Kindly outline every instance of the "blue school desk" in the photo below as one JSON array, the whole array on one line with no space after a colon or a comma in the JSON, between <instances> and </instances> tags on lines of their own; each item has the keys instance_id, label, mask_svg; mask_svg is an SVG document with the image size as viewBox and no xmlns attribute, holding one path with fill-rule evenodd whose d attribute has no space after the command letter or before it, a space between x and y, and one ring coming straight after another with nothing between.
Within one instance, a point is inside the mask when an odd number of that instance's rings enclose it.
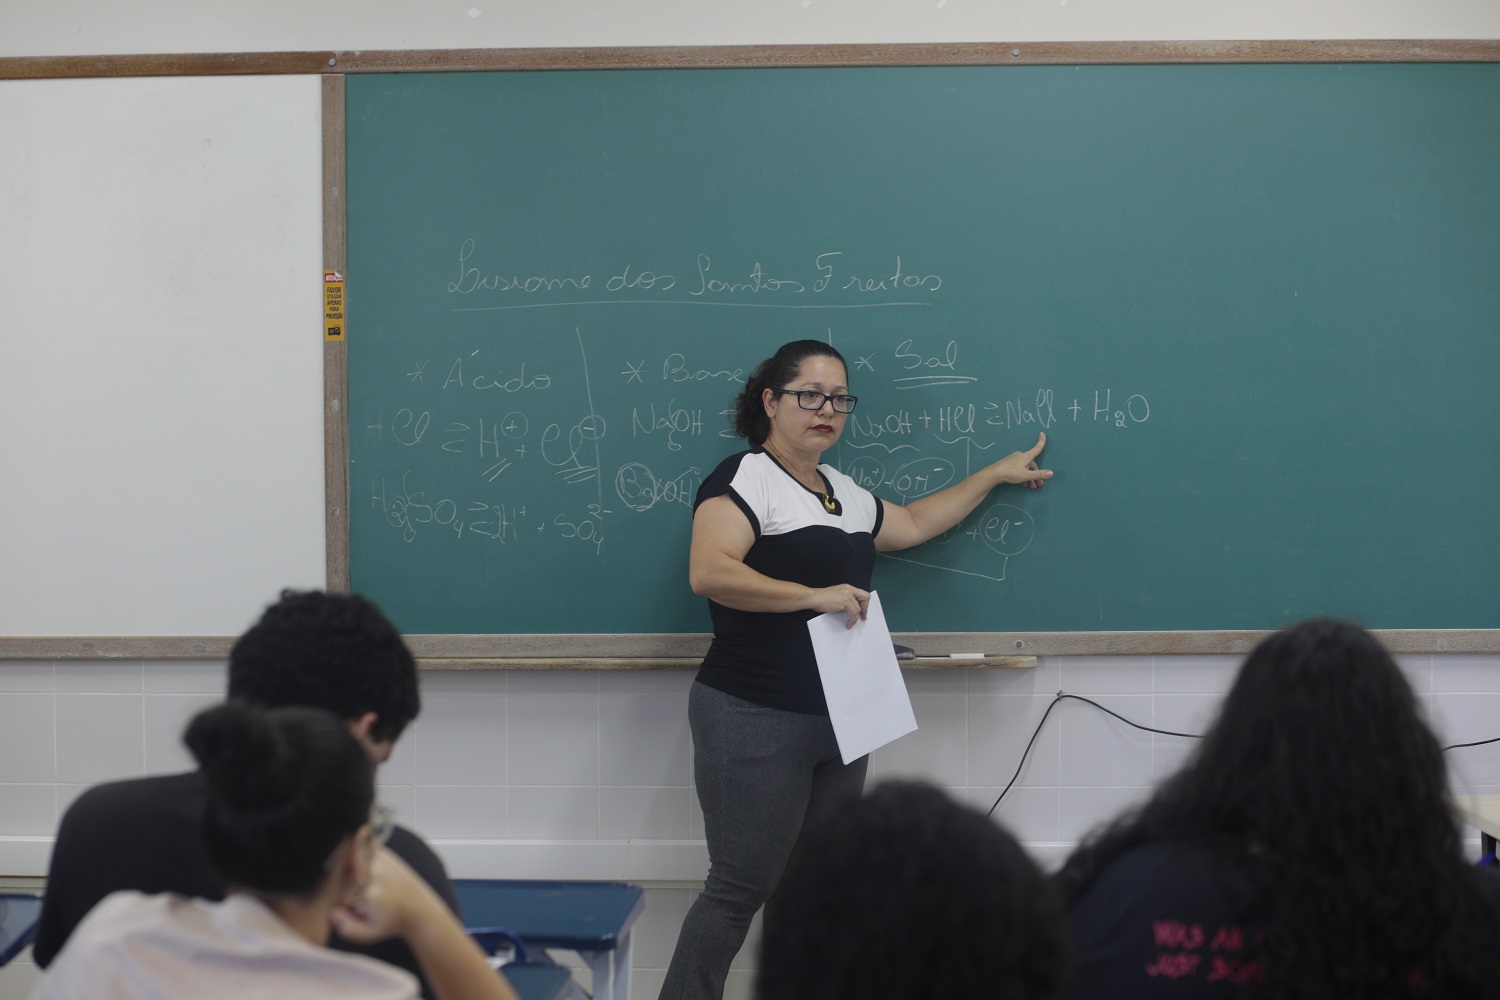
<instances>
[{"instance_id":1,"label":"blue school desk","mask_svg":"<svg viewBox=\"0 0 1500 1000\"><path fill-rule=\"evenodd\" d=\"M1454 799L1461 818L1478 830L1481 838L1481 854L1487 856L1495 856L1497 840L1500 836L1500 796L1459 796Z\"/></svg>"},{"instance_id":2,"label":"blue school desk","mask_svg":"<svg viewBox=\"0 0 1500 1000\"><path fill-rule=\"evenodd\" d=\"M0 893L0 968L7 964L29 944L37 926L41 908L41 897L33 894Z\"/></svg>"},{"instance_id":3,"label":"blue school desk","mask_svg":"<svg viewBox=\"0 0 1500 1000\"><path fill-rule=\"evenodd\" d=\"M631 927L644 909L644 890L630 883L461 879L453 882L463 921L468 928L503 926L521 938L531 949L561 948L576 951L591 968L595 1000L628 1000L631 962Z\"/></svg>"}]
</instances>

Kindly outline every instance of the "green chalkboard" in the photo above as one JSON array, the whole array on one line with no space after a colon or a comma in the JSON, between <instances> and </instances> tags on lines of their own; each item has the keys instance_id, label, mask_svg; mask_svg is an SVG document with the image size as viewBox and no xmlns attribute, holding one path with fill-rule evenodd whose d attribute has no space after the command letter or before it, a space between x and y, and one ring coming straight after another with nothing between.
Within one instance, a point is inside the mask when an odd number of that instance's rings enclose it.
<instances>
[{"instance_id":1,"label":"green chalkboard","mask_svg":"<svg viewBox=\"0 0 1500 1000\"><path fill-rule=\"evenodd\" d=\"M1047 432L1055 480L1039 492L1004 487L949 536L880 563L875 583L896 631L1123 631L1261 629L1311 614L1338 614L1386 629L1500 628L1500 64L1302 64L581 71L356 75L347 79L350 551L352 587L373 595L406 631L425 633L666 633L707 631L707 609L685 581L692 498L703 475L740 446L723 416L747 369L787 339L826 338L847 356L860 405L829 460L894 502L916 498Z\"/></svg>"}]
</instances>

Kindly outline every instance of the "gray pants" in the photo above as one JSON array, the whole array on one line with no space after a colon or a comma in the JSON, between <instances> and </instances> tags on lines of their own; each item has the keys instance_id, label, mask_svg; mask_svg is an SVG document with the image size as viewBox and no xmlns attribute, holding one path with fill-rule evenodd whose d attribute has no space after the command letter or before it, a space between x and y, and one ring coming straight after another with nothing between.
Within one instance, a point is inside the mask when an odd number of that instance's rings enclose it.
<instances>
[{"instance_id":1,"label":"gray pants","mask_svg":"<svg viewBox=\"0 0 1500 1000\"><path fill-rule=\"evenodd\" d=\"M844 766L828 718L764 708L696 682L690 690L689 717L695 756L695 782L704 818L710 868L704 888L685 919L660 996L661 1000L720 1000L731 963L746 938L752 917L774 890L805 821L863 791L867 757Z\"/></svg>"}]
</instances>

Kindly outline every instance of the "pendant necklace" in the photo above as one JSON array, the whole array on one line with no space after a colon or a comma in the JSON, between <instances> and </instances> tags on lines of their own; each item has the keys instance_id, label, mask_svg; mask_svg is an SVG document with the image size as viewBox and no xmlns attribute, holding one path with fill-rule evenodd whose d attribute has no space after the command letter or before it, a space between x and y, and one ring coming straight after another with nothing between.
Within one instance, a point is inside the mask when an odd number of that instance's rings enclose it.
<instances>
[{"instance_id":1,"label":"pendant necklace","mask_svg":"<svg viewBox=\"0 0 1500 1000\"><path fill-rule=\"evenodd\" d=\"M762 448L776 463L785 472L801 486L818 497L824 508L828 513L838 515L841 510L841 505L834 495L832 484L819 472L819 476L828 487L827 493L808 486L795 476L777 454L764 442Z\"/></svg>"}]
</instances>

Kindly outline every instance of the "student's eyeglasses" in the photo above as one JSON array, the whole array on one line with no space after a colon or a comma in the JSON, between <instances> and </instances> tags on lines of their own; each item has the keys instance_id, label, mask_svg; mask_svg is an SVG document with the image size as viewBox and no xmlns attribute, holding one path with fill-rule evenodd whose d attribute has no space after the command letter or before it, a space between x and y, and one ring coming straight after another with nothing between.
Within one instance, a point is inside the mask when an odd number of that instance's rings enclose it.
<instances>
[{"instance_id":1,"label":"student's eyeglasses","mask_svg":"<svg viewBox=\"0 0 1500 1000\"><path fill-rule=\"evenodd\" d=\"M849 413L853 411L857 402L857 397L845 394L828 395L817 391L809 390L774 389L770 390L777 395L795 395L801 408L807 410L820 410L826 401L830 403L835 411L841 413Z\"/></svg>"},{"instance_id":2,"label":"student's eyeglasses","mask_svg":"<svg viewBox=\"0 0 1500 1000\"><path fill-rule=\"evenodd\" d=\"M395 809L377 803L372 806L367 822L371 832L371 843L377 847L384 846L390 838L394 827ZM331 871L346 843L351 843L347 837L338 844L324 861L323 868L325 872Z\"/></svg>"},{"instance_id":3,"label":"student's eyeglasses","mask_svg":"<svg viewBox=\"0 0 1500 1000\"><path fill-rule=\"evenodd\" d=\"M379 845L385 845L390 839L394 826L395 810L388 806L377 804L372 807L369 823L374 841Z\"/></svg>"}]
</instances>

